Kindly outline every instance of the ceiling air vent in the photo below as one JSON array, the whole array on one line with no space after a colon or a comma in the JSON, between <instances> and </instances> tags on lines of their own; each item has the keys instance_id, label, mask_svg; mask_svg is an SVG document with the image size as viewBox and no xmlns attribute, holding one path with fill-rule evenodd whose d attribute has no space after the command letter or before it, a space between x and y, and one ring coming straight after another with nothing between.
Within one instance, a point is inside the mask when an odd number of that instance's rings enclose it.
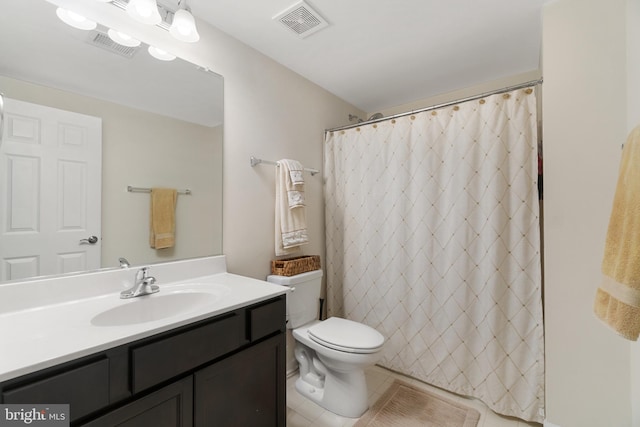
<instances>
[{"instance_id":1,"label":"ceiling air vent","mask_svg":"<svg viewBox=\"0 0 640 427\"><path fill-rule=\"evenodd\" d=\"M327 20L325 20L304 1L300 1L272 18L278 21L290 30L297 34L299 37L304 38L328 26Z\"/></svg>"},{"instance_id":2,"label":"ceiling air vent","mask_svg":"<svg viewBox=\"0 0 640 427\"><path fill-rule=\"evenodd\" d=\"M88 41L88 43L106 50L124 57L128 58L132 58L139 48L140 47L129 47L121 45L115 42L108 37L108 35L102 32L96 30L91 32Z\"/></svg>"}]
</instances>

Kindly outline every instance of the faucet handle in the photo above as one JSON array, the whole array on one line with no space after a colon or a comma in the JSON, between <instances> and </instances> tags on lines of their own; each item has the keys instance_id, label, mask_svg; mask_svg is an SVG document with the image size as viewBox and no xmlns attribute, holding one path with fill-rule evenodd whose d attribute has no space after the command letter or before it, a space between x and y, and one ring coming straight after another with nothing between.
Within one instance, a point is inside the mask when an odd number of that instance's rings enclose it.
<instances>
[{"instance_id":1,"label":"faucet handle","mask_svg":"<svg viewBox=\"0 0 640 427\"><path fill-rule=\"evenodd\" d=\"M148 278L147 273L149 269L149 267L143 267L139 269L136 274L136 282L140 282Z\"/></svg>"}]
</instances>

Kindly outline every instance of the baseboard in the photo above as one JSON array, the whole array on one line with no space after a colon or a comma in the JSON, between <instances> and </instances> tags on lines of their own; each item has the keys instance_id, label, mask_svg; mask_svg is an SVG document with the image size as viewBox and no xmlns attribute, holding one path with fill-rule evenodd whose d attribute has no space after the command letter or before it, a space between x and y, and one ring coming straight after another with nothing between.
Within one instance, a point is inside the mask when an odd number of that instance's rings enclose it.
<instances>
[{"instance_id":1,"label":"baseboard","mask_svg":"<svg viewBox=\"0 0 640 427\"><path fill-rule=\"evenodd\" d=\"M543 425L543 427L559 427L561 426L552 423L546 420L544 420Z\"/></svg>"}]
</instances>

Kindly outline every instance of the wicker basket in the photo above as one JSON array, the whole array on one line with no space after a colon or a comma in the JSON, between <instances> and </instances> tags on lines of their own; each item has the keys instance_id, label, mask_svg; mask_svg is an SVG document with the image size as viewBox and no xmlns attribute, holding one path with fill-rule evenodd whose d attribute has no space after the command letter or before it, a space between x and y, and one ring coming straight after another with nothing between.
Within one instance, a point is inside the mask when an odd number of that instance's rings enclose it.
<instances>
[{"instance_id":1,"label":"wicker basket","mask_svg":"<svg viewBox=\"0 0 640 427\"><path fill-rule=\"evenodd\" d=\"M302 256L284 259L272 260L271 265L271 273L274 275L287 276L291 276L315 270L319 270L321 267L320 260L320 256L316 255L311 255L309 256Z\"/></svg>"}]
</instances>

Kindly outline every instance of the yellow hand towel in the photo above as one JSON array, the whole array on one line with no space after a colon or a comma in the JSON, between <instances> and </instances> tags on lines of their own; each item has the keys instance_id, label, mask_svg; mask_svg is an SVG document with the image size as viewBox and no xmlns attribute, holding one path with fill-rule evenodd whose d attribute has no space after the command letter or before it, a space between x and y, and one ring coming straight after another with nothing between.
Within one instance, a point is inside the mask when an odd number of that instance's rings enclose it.
<instances>
[{"instance_id":1,"label":"yellow hand towel","mask_svg":"<svg viewBox=\"0 0 640 427\"><path fill-rule=\"evenodd\" d=\"M609 223L602 266L603 280L597 291L594 308L595 314L624 338L635 341L640 333L640 127L636 127L630 134L624 146L612 211Z\"/></svg>"},{"instance_id":2,"label":"yellow hand towel","mask_svg":"<svg viewBox=\"0 0 640 427\"><path fill-rule=\"evenodd\" d=\"M152 188L151 193L150 222L150 244L151 248L160 249L173 247L175 243L175 210L177 198L177 192L175 189L163 188Z\"/></svg>"}]
</instances>

